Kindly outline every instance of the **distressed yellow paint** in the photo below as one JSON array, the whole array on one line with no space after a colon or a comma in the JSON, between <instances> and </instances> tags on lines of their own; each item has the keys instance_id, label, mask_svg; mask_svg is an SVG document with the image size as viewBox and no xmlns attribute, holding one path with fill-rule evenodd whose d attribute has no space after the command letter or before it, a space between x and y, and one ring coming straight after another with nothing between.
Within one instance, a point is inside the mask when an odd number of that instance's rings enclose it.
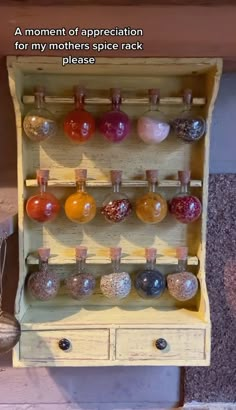
<instances>
[{"instance_id":1,"label":"distressed yellow paint","mask_svg":"<svg viewBox=\"0 0 236 410\"><path fill-rule=\"evenodd\" d=\"M8 57L7 62L10 88L16 116L18 156L19 259L20 274L16 302L16 314L21 323L23 334L20 342L14 350L14 367L53 366L182 365L210 365L210 321L209 304L205 279L205 260L210 133L212 116L222 70L222 61L218 59L161 59L157 58L111 59L98 58L95 66L68 66L62 68L60 58L44 57ZM49 189L53 191L62 203L74 189L74 168L83 167L88 169L88 190L94 195L99 207L110 189L109 172L112 168L123 169L124 189L132 200L146 191L145 169L160 168L160 189L167 199L171 198L178 188L177 171L190 166L192 173L191 190L202 196L203 212L201 220L190 226L175 223L170 216L158 226L146 226L133 217L119 227L106 224L100 216L86 226L76 226L66 219L63 211L53 224L44 227L34 224L27 219L24 208L25 201L36 189L35 170L40 167L50 169ZM31 300L24 287L26 275L38 264L35 253L40 246L50 247L52 254L50 261L62 279L74 270L74 247L79 243L89 247L89 268L97 277L110 270L108 247L118 245L123 248L123 267L134 274L144 263L144 247L151 246L157 247L159 268L165 275L172 271L177 262L175 255L175 246L189 246L188 263L197 274L200 282L200 295L184 305L174 301L166 291L163 297L155 301L141 300L133 289L128 298L118 303L105 299L97 286L94 296L86 301L71 300L63 287L55 300L45 303ZM46 101L60 122L71 107L72 100L71 96L72 88L78 82L88 88L88 110L98 116L107 110L109 87L119 86L124 92L124 109L133 120L133 132L129 139L118 146L107 144L98 133L90 142L82 146L73 146L64 136L61 129L55 139L40 145L33 143L26 138L22 130L22 118L31 106L34 85L45 85L47 92ZM136 135L135 122L147 105L146 90L153 87L160 88L163 108L171 120L177 114L181 105L181 93L185 87L192 88L194 96L194 111L207 117L208 129L205 138L197 144L182 144L172 135L157 147L146 146ZM74 347L68 352L62 352L57 345L62 336L70 339ZM169 345L166 351L156 350L155 340L164 337Z\"/></svg>"}]
</instances>

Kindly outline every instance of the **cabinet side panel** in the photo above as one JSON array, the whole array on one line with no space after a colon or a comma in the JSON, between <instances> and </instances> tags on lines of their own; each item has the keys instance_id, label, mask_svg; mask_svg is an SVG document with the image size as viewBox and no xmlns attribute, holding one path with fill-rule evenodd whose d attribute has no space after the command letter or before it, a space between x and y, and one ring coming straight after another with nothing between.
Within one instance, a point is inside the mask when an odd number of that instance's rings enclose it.
<instances>
[{"instance_id":1,"label":"cabinet side panel","mask_svg":"<svg viewBox=\"0 0 236 410\"><path fill-rule=\"evenodd\" d=\"M203 179L202 202L203 206L202 219L202 224L201 245L199 249L199 254L200 266L199 277L201 284L201 290L200 306L199 308L202 318L210 324L210 317L209 300L207 292L205 276L206 262L206 252L207 230L208 195L209 173L210 140L211 134L211 130L212 118L216 99L218 94L221 76L222 74L222 61L220 58L215 66L210 70L206 77L206 88L207 104L205 108L206 112L205 115L207 119L207 131L204 143L204 174ZM207 355L210 354L210 335L207 331L206 344L206 351Z\"/></svg>"},{"instance_id":2,"label":"cabinet side panel","mask_svg":"<svg viewBox=\"0 0 236 410\"><path fill-rule=\"evenodd\" d=\"M28 155L27 149L22 138L22 105L21 101L22 97L23 81L24 77L20 69L15 67L15 62L13 57L9 57L7 60L7 64L9 84L11 94L15 111L17 147L17 164L18 186L18 224L19 246L19 281L15 304L15 314L20 322L27 308L27 304L24 293L24 284L26 271L26 267L24 255L24 251L25 247L28 247L28 234L25 230L24 223L24 182L27 172L26 166L27 162L26 160Z\"/></svg>"}]
</instances>

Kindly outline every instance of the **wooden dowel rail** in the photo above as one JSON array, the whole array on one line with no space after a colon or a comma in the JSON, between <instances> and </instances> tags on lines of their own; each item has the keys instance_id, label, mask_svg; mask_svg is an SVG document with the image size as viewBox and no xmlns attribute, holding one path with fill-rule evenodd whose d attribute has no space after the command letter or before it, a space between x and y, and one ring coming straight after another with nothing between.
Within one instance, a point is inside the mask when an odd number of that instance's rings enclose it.
<instances>
[{"instance_id":1,"label":"wooden dowel rail","mask_svg":"<svg viewBox=\"0 0 236 410\"><path fill-rule=\"evenodd\" d=\"M73 180L60 180L52 179L48 181L48 187L75 187L77 183ZM148 182L141 180L125 180L121 183L123 187L132 188L144 188L148 186ZM86 185L93 188L106 187L111 187L111 181L87 180ZM172 188L180 186L180 182L175 180L160 180L158 185L159 187ZM37 179L27 179L25 182L26 187L32 188L38 186ZM203 182L200 180L191 180L190 186L194 188L201 187Z\"/></svg>"},{"instance_id":2,"label":"wooden dowel rail","mask_svg":"<svg viewBox=\"0 0 236 410\"><path fill-rule=\"evenodd\" d=\"M71 256L61 254L57 255L52 254L49 260L49 264L54 265L63 265L68 264L68 265L76 263L74 254L72 251ZM146 262L145 257L131 255L129 256L125 256L121 258L121 264L145 264ZM163 255L158 256L156 261L157 265L177 265L179 261L175 257ZM110 258L106 257L95 256L91 256L86 259L86 263L91 264L103 264L101 265L111 264ZM28 265L37 265L39 262L38 256L35 254L29 254L26 261ZM189 256L187 261L188 265L197 266L199 263L197 256Z\"/></svg>"},{"instance_id":3,"label":"wooden dowel rail","mask_svg":"<svg viewBox=\"0 0 236 410\"><path fill-rule=\"evenodd\" d=\"M74 104L74 97L69 97L49 96L45 95L45 102L49 104ZM149 105L149 99L145 97L146 98L130 97L122 97L122 104L129 105ZM111 99L104 97L90 97L85 99L85 105L106 105L111 104ZM164 97L160 99L160 105L183 105L183 101L182 97ZM21 98L24 105L33 104L34 102L34 95L25 95ZM206 98L193 98L192 104L196 106L202 106L206 105Z\"/></svg>"}]
</instances>

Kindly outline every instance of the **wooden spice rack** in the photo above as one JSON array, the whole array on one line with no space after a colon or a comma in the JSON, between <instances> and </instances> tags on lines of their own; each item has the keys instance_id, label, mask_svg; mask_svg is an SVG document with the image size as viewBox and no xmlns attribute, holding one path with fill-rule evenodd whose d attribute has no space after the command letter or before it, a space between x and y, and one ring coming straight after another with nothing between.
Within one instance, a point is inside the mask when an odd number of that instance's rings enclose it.
<instances>
[{"instance_id":1,"label":"wooden spice rack","mask_svg":"<svg viewBox=\"0 0 236 410\"><path fill-rule=\"evenodd\" d=\"M218 59L199 58L195 59L123 58L101 58L92 66L62 66L60 57L8 57L7 62L10 88L16 115L18 154L19 257L20 269L18 289L15 307L16 315L22 326L22 337L14 352L13 363L15 367L52 366L84 366L151 365L205 366L210 364L210 312L205 277L206 229L207 217L209 156L211 120L222 71L222 61ZM114 169L123 169L123 188L132 202L148 188L144 177L146 169L158 168L160 173L160 190L169 200L180 186L176 178L178 170L190 168L192 172L192 191L202 198L203 212L200 220L190 225L178 224L170 215L160 224L147 226L133 216L119 226L108 225L99 214L91 223L79 226L66 219L63 210L55 221L45 226L35 224L28 219L25 212L25 200L38 190L34 172L39 168L50 169L49 187L63 204L75 187L74 169L79 167L88 169L88 189L100 206L110 187L109 170ZM43 246L51 248L50 263L63 280L74 270L74 247L81 244L88 247L88 267L97 277L109 271L109 246L121 246L123 251L122 267L134 275L145 263L144 248L150 246L157 247L159 269L165 274L172 273L176 266L175 247L180 246L189 246L188 266L199 278L200 291L193 300L183 303L177 302L166 292L159 300L143 300L132 290L129 296L118 303L103 297L98 286L95 293L90 299L83 301L71 300L63 286L57 298L48 302L41 302L31 299L25 287L25 281L28 274L37 268L37 249ZM73 108L72 88L79 83L88 90L86 102L89 111L97 118L109 108L109 88L121 87L123 97L123 110L133 119L133 133L127 140L117 145L108 144L98 133L86 144L76 147L63 135L62 126L55 139L39 144L31 142L24 134L22 127L22 118L32 106L34 86L41 85L46 87L46 102L61 124L66 113ZM207 133L201 141L191 145L182 143L172 134L156 147L146 145L136 136L135 121L146 110L148 88L160 88L163 108L172 120L182 108L181 94L186 87L194 90L193 110L207 119ZM71 347L65 351L59 348L60 339L68 339ZM168 345L163 351L156 347L159 339L165 339Z\"/></svg>"}]
</instances>

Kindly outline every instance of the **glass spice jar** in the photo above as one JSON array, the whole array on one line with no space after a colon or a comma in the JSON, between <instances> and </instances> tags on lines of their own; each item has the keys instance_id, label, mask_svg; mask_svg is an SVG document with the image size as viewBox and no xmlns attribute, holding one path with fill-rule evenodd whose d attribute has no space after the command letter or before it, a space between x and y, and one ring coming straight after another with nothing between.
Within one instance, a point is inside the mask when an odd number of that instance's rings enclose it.
<instances>
[{"instance_id":1,"label":"glass spice jar","mask_svg":"<svg viewBox=\"0 0 236 410\"><path fill-rule=\"evenodd\" d=\"M127 138L131 130L131 122L127 114L120 110L121 102L122 102L120 89L116 88L112 89L111 88L112 109L104 114L100 120L99 125L99 129L102 135L110 142L115 143L119 143L123 141L123 140Z\"/></svg>"},{"instance_id":2,"label":"glass spice jar","mask_svg":"<svg viewBox=\"0 0 236 410\"><path fill-rule=\"evenodd\" d=\"M157 269L156 264L157 250L154 248L145 248L146 262L146 267L137 274L135 278L134 285L136 290L140 297L152 299L161 297L166 287L166 283L165 276Z\"/></svg>"},{"instance_id":3,"label":"glass spice jar","mask_svg":"<svg viewBox=\"0 0 236 410\"><path fill-rule=\"evenodd\" d=\"M39 260L39 271L35 272L30 275L27 283L30 294L35 298L41 301L46 301L52 299L56 297L58 293L60 285L60 281L59 277L57 273L49 269L48 261L50 256L50 248L38 248Z\"/></svg>"},{"instance_id":4,"label":"glass spice jar","mask_svg":"<svg viewBox=\"0 0 236 410\"><path fill-rule=\"evenodd\" d=\"M157 144L161 143L165 139L166 139L169 134L170 130L170 125L167 121L163 112L161 112L159 108L160 98L160 91L157 89L149 89L149 102L150 106L148 111L147 111L138 119L137 126L137 132L139 136L145 143L150 144Z\"/></svg>"},{"instance_id":5,"label":"glass spice jar","mask_svg":"<svg viewBox=\"0 0 236 410\"><path fill-rule=\"evenodd\" d=\"M75 177L76 181L77 191L68 197L65 203L65 211L67 218L71 220L72 222L80 224L84 224L89 222L95 217L96 213L96 204L95 199L86 191L87 169L75 169Z\"/></svg>"},{"instance_id":6,"label":"glass spice jar","mask_svg":"<svg viewBox=\"0 0 236 410\"><path fill-rule=\"evenodd\" d=\"M37 170L37 180L40 190L39 194L34 195L27 200L26 207L26 211L29 218L34 221L41 223L45 223L53 221L58 215L60 211L60 204L57 198L51 193L47 192L47 188L49 176L49 170Z\"/></svg>"},{"instance_id":7,"label":"glass spice jar","mask_svg":"<svg viewBox=\"0 0 236 410\"><path fill-rule=\"evenodd\" d=\"M75 273L69 276L66 280L66 287L70 295L75 299L85 299L91 296L94 292L95 287L96 283L95 277L90 273L86 271L87 248L83 246L76 246L76 261L77 269Z\"/></svg>"},{"instance_id":8,"label":"glass spice jar","mask_svg":"<svg viewBox=\"0 0 236 410\"><path fill-rule=\"evenodd\" d=\"M122 249L117 247L110 248L110 254L112 265L112 274L106 274L101 277L100 284L101 291L106 298L113 299L122 299L128 296L131 290L131 279L129 273L123 272L120 266L121 254Z\"/></svg>"},{"instance_id":9,"label":"glass spice jar","mask_svg":"<svg viewBox=\"0 0 236 410\"><path fill-rule=\"evenodd\" d=\"M84 143L91 139L95 132L95 121L93 117L90 113L86 111L84 107L85 99L85 91L83 88L76 86L74 89L74 93L75 109L67 114L64 120L64 131L67 137L73 142L79 144Z\"/></svg>"},{"instance_id":10,"label":"glass spice jar","mask_svg":"<svg viewBox=\"0 0 236 410\"><path fill-rule=\"evenodd\" d=\"M146 170L146 178L148 182L149 188L149 192L137 199L136 204L136 213L138 218L143 222L149 224L155 224L160 222L166 217L168 208L166 200L157 192L158 180L158 170Z\"/></svg>"},{"instance_id":11,"label":"glass spice jar","mask_svg":"<svg viewBox=\"0 0 236 410\"><path fill-rule=\"evenodd\" d=\"M43 87L36 87L34 93L35 103L35 107L26 114L23 121L23 128L26 135L29 139L35 142L41 142L46 140L56 135L58 130L58 126L54 116L45 106L45 91Z\"/></svg>"},{"instance_id":12,"label":"glass spice jar","mask_svg":"<svg viewBox=\"0 0 236 410\"><path fill-rule=\"evenodd\" d=\"M176 249L176 255L178 259L178 267L176 272L168 275L167 278L167 285L169 292L176 300L181 301L186 301L191 299L197 294L198 288L198 281L196 277L193 273L187 271L187 263L188 247L180 247Z\"/></svg>"},{"instance_id":13,"label":"glass spice jar","mask_svg":"<svg viewBox=\"0 0 236 410\"><path fill-rule=\"evenodd\" d=\"M191 172L188 170L178 171L178 177L181 184L180 191L169 203L170 213L174 216L176 220L182 223L187 224L196 221L200 217L202 210L202 206L200 201L197 197L190 194L190 182Z\"/></svg>"},{"instance_id":14,"label":"glass spice jar","mask_svg":"<svg viewBox=\"0 0 236 410\"><path fill-rule=\"evenodd\" d=\"M184 108L180 116L173 121L172 126L177 137L181 139L185 142L190 143L200 140L204 135L206 131L206 121L202 117L196 116L192 113L192 91L188 89L189 90L185 90L183 98Z\"/></svg>"},{"instance_id":15,"label":"glass spice jar","mask_svg":"<svg viewBox=\"0 0 236 410\"><path fill-rule=\"evenodd\" d=\"M130 214L132 210L132 206L127 196L122 192L120 192L120 189L122 181L122 171L118 170L112 170L110 173L111 177L112 187L112 191L113 191L110 195L106 197L102 205L101 212L104 216L107 221L113 223L118 223L122 222L127 219Z\"/></svg>"}]
</instances>

